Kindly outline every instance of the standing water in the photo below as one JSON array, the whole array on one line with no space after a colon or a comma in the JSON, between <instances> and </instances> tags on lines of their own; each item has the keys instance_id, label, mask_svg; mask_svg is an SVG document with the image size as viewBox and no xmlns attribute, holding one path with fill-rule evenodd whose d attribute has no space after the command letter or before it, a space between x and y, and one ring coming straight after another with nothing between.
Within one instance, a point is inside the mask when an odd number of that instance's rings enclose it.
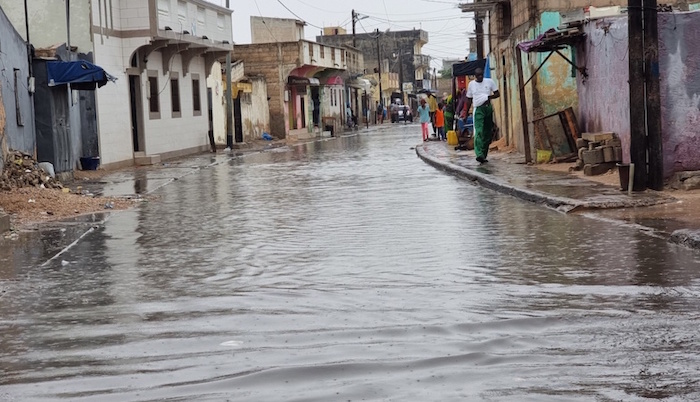
<instances>
[{"instance_id":1,"label":"standing water","mask_svg":"<svg viewBox=\"0 0 700 402\"><path fill-rule=\"evenodd\" d=\"M626 227L553 211L477 187L422 163L411 148L420 137L418 127L401 125L397 128L232 159L158 189L158 200L115 216L53 262L0 270L0 400L5 401L419 401L585 401L700 400L700 341L696 333L700 311L700 255Z\"/></svg>"}]
</instances>

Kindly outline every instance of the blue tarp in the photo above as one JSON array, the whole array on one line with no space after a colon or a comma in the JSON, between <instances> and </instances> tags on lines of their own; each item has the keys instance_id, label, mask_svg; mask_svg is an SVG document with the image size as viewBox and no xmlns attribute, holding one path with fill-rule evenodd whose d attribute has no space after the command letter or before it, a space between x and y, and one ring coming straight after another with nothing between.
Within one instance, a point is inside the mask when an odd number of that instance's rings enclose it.
<instances>
[{"instance_id":1,"label":"blue tarp","mask_svg":"<svg viewBox=\"0 0 700 402\"><path fill-rule=\"evenodd\" d=\"M109 81L116 82L116 78L107 73L100 67L86 61L52 61L47 62L48 84L51 87L61 85L65 85L70 83L73 89L84 90L89 90L104 86Z\"/></svg>"}]
</instances>

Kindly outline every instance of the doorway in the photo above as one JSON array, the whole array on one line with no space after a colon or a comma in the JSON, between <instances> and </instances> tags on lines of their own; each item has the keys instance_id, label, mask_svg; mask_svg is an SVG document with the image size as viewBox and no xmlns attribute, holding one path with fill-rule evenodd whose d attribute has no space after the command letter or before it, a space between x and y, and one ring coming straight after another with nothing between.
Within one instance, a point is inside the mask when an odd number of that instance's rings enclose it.
<instances>
[{"instance_id":1,"label":"doorway","mask_svg":"<svg viewBox=\"0 0 700 402\"><path fill-rule=\"evenodd\" d=\"M143 120L141 84L141 80L140 75L129 75L130 102L132 138L134 152L145 152L145 141L143 129Z\"/></svg>"},{"instance_id":2,"label":"doorway","mask_svg":"<svg viewBox=\"0 0 700 402\"><path fill-rule=\"evenodd\" d=\"M312 86L311 89L311 99L313 103L313 113L312 117L314 126L317 127L320 125L320 91L318 86Z\"/></svg>"}]
</instances>

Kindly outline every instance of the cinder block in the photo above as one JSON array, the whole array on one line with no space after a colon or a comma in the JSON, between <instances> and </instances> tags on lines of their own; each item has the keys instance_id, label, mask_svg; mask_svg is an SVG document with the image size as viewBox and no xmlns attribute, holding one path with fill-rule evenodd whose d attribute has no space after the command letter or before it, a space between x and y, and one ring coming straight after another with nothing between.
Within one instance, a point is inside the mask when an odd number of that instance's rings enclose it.
<instances>
[{"instance_id":1,"label":"cinder block","mask_svg":"<svg viewBox=\"0 0 700 402\"><path fill-rule=\"evenodd\" d=\"M605 141L605 145L615 147L621 147L622 145L621 140L618 138L612 138L614 139L607 140Z\"/></svg>"},{"instance_id":2,"label":"cinder block","mask_svg":"<svg viewBox=\"0 0 700 402\"><path fill-rule=\"evenodd\" d=\"M583 160L585 165L594 165L604 163L604 157L602 149L595 149L593 150L587 150L583 152Z\"/></svg>"},{"instance_id":3,"label":"cinder block","mask_svg":"<svg viewBox=\"0 0 700 402\"><path fill-rule=\"evenodd\" d=\"M599 164L586 164L584 167L584 175L589 176L601 175L607 172L611 169L613 165L609 163L603 163Z\"/></svg>"},{"instance_id":4,"label":"cinder block","mask_svg":"<svg viewBox=\"0 0 700 402\"><path fill-rule=\"evenodd\" d=\"M615 157L614 148L611 146L606 146L602 147L604 158L604 162L608 163L611 162L616 162Z\"/></svg>"},{"instance_id":5,"label":"cinder block","mask_svg":"<svg viewBox=\"0 0 700 402\"><path fill-rule=\"evenodd\" d=\"M11 228L10 216L2 212L0 212L0 234L1 234L10 230Z\"/></svg>"},{"instance_id":6,"label":"cinder block","mask_svg":"<svg viewBox=\"0 0 700 402\"><path fill-rule=\"evenodd\" d=\"M576 139L576 143L577 149L588 148L588 141L581 138L577 138L579 139Z\"/></svg>"},{"instance_id":7,"label":"cinder block","mask_svg":"<svg viewBox=\"0 0 700 402\"><path fill-rule=\"evenodd\" d=\"M595 133L584 133L582 134L582 138L588 141L593 142L602 142L608 140L610 140L614 138L614 133L610 132L599 132Z\"/></svg>"},{"instance_id":8,"label":"cinder block","mask_svg":"<svg viewBox=\"0 0 700 402\"><path fill-rule=\"evenodd\" d=\"M583 160L583 153L588 150L585 148L580 148L578 151L578 158L579 160Z\"/></svg>"}]
</instances>

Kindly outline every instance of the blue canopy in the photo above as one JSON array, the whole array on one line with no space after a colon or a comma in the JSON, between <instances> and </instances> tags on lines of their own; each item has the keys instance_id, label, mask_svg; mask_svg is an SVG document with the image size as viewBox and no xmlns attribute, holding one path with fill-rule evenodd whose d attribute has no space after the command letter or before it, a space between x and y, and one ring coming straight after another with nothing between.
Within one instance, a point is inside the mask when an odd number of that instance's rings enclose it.
<instances>
[{"instance_id":1,"label":"blue canopy","mask_svg":"<svg viewBox=\"0 0 700 402\"><path fill-rule=\"evenodd\" d=\"M71 84L72 88L80 90L93 90L97 87L102 87L109 81L115 82L116 78L107 73L102 68L87 61L52 61L47 62L48 84L51 87L61 85Z\"/></svg>"}]
</instances>

